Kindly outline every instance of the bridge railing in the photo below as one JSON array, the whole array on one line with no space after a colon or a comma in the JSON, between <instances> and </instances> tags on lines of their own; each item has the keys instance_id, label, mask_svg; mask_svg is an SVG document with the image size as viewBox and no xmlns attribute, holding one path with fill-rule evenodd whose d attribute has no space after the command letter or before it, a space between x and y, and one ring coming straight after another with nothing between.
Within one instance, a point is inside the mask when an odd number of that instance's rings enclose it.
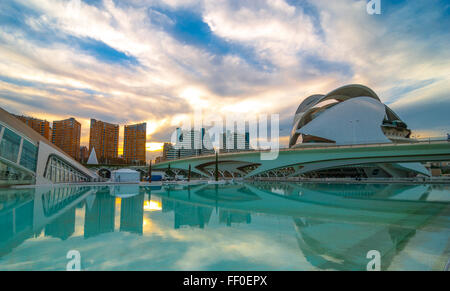
<instances>
[{"instance_id":1,"label":"bridge railing","mask_svg":"<svg viewBox=\"0 0 450 291\"><path fill-rule=\"evenodd\" d=\"M450 143L450 140L444 137L428 137L430 138L412 139L408 142L398 143L389 143L384 141L380 142L376 141L358 144L327 144L323 143L317 144L312 143L310 144L302 144L294 148L279 148L279 152L288 151L296 151L316 149L327 148L361 148L370 147L393 146L405 146L417 144L431 144ZM270 149L255 149L251 150L247 150L232 152L220 153L221 158L222 157L230 156L238 154L246 154L266 152L270 151ZM215 154L204 154L206 155L190 156L182 157L175 159L163 161L160 163L183 160L201 158L215 157Z\"/></svg>"},{"instance_id":2,"label":"bridge railing","mask_svg":"<svg viewBox=\"0 0 450 291\"><path fill-rule=\"evenodd\" d=\"M419 183L428 183L426 182L435 183L450 183L450 177L446 176L440 177L425 177L403 178L312 178L290 177L255 177L251 179L258 181L279 181L306 182L325 183L341 182L355 183L364 182L371 183L369 182L380 183L394 183L392 182L401 183L408 183L412 182Z\"/></svg>"}]
</instances>

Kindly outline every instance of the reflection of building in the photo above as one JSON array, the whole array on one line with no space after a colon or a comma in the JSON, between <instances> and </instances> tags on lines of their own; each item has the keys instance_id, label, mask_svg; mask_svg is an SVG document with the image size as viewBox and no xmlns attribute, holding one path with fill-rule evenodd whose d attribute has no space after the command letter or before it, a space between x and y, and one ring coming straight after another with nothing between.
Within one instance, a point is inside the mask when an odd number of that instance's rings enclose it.
<instances>
[{"instance_id":1,"label":"reflection of building","mask_svg":"<svg viewBox=\"0 0 450 291\"><path fill-rule=\"evenodd\" d=\"M34 117L22 116L14 115L15 117L23 122L48 140L50 141L52 138L52 129L50 126L50 122L44 120L33 118Z\"/></svg>"},{"instance_id":2,"label":"reflection of building","mask_svg":"<svg viewBox=\"0 0 450 291\"><path fill-rule=\"evenodd\" d=\"M143 210L145 194L140 194L135 196L127 198L122 198L121 201L120 232L124 231L139 234L143 234L143 216L144 210Z\"/></svg>"},{"instance_id":3,"label":"reflection of building","mask_svg":"<svg viewBox=\"0 0 450 291\"><path fill-rule=\"evenodd\" d=\"M177 128L177 138L176 143L173 147L168 149L167 160L173 160L188 157L197 156L215 153L209 140L209 136L204 128L199 131L194 129L188 130L182 130L181 128ZM209 149L204 145L208 145Z\"/></svg>"},{"instance_id":4,"label":"reflection of building","mask_svg":"<svg viewBox=\"0 0 450 291\"><path fill-rule=\"evenodd\" d=\"M410 239L416 235L415 229L392 226L381 226L358 224L325 222L305 219L294 219L295 227L298 235L297 240L300 249L304 255L307 261L317 268L323 270L366 270L369 259L367 259L367 254L369 250L376 250L380 252L381 256L380 260L381 266L381 270L387 270L392 263L395 257L408 243Z\"/></svg>"},{"instance_id":5,"label":"reflection of building","mask_svg":"<svg viewBox=\"0 0 450 291\"><path fill-rule=\"evenodd\" d=\"M212 212L212 208L209 208L194 206L182 203L175 203L174 208L175 217L174 226L175 229L178 229L183 226L187 226L203 228L207 224L208 224L211 217Z\"/></svg>"},{"instance_id":6,"label":"reflection of building","mask_svg":"<svg viewBox=\"0 0 450 291\"><path fill-rule=\"evenodd\" d=\"M140 123L142 124L128 125L124 126L124 141L123 150L124 152L123 156L127 163L133 163L138 162L145 163L146 159L146 123Z\"/></svg>"},{"instance_id":7,"label":"reflection of building","mask_svg":"<svg viewBox=\"0 0 450 291\"><path fill-rule=\"evenodd\" d=\"M117 159L118 157L119 128L119 125L109 123L93 119L91 119L90 131L89 148L90 153L94 147L95 149L97 157L101 164L108 161L106 160Z\"/></svg>"},{"instance_id":8,"label":"reflection of building","mask_svg":"<svg viewBox=\"0 0 450 291\"><path fill-rule=\"evenodd\" d=\"M174 210L174 205L175 203L173 201L163 198L161 200L162 207L162 211L163 213L170 212Z\"/></svg>"},{"instance_id":9,"label":"reflection of building","mask_svg":"<svg viewBox=\"0 0 450 291\"><path fill-rule=\"evenodd\" d=\"M95 174L92 173L59 148L25 124L7 112L0 108L0 185L27 184L42 184L66 182L81 181L88 181L96 178ZM63 131L61 127L57 126L57 135L53 132L56 139Z\"/></svg>"},{"instance_id":10,"label":"reflection of building","mask_svg":"<svg viewBox=\"0 0 450 291\"><path fill-rule=\"evenodd\" d=\"M74 207L71 209L66 211L45 227L45 235L50 236L64 240L68 239L75 231L75 220L76 208Z\"/></svg>"},{"instance_id":11,"label":"reflection of building","mask_svg":"<svg viewBox=\"0 0 450 291\"><path fill-rule=\"evenodd\" d=\"M193 206L189 204L173 201L169 199L161 198L162 212L164 213L174 211L174 228L177 229L184 226L188 226L195 227L204 228L205 225L209 223L213 209L208 207Z\"/></svg>"},{"instance_id":12,"label":"reflection of building","mask_svg":"<svg viewBox=\"0 0 450 291\"><path fill-rule=\"evenodd\" d=\"M34 206L33 195L31 194L29 189L25 190L18 190L16 189L12 190L0 189L0 253L0 257L9 252L18 245L19 245L24 241L34 235L33 228L33 214ZM12 201L8 201L6 198L12 194L18 196L17 198Z\"/></svg>"},{"instance_id":13,"label":"reflection of building","mask_svg":"<svg viewBox=\"0 0 450 291\"><path fill-rule=\"evenodd\" d=\"M251 222L251 217L250 213L246 213L233 211L228 211L220 209L219 214L219 219L220 223L224 223L228 226L231 226L233 222L234 223L243 223L250 224Z\"/></svg>"},{"instance_id":14,"label":"reflection of building","mask_svg":"<svg viewBox=\"0 0 450 291\"><path fill-rule=\"evenodd\" d=\"M90 189L87 187L81 187L63 188L57 187L49 189L40 187L33 189L16 189L0 188L0 257L10 252L16 247L25 241L30 238L39 236L44 228L46 235L60 238L64 240L68 238L74 233L76 204L81 203Z\"/></svg>"},{"instance_id":15,"label":"reflection of building","mask_svg":"<svg viewBox=\"0 0 450 291\"><path fill-rule=\"evenodd\" d=\"M84 233L85 238L96 236L100 234L105 233L114 232L115 205L115 197L110 195L109 190L98 191L94 201L91 205L87 203L86 206L85 216Z\"/></svg>"},{"instance_id":16,"label":"reflection of building","mask_svg":"<svg viewBox=\"0 0 450 291\"><path fill-rule=\"evenodd\" d=\"M295 114L289 145L292 148L302 147L313 144L317 146L334 144L339 145L372 144L377 143L408 143L413 142L410 138L411 132L397 114L386 105L382 103L376 93L369 88L361 85L349 85L337 89L325 95L313 95L305 99L299 106ZM428 171L419 163L398 163L392 164L386 163L367 166L363 165L335 168L326 164L307 175L318 177L339 176L348 177L403 177L414 176L418 174L429 175Z\"/></svg>"},{"instance_id":17,"label":"reflection of building","mask_svg":"<svg viewBox=\"0 0 450 291\"><path fill-rule=\"evenodd\" d=\"M69 155L76 160L79 160L80 150L81 124L73 118L68 119L59 121L54 121L53 123L52 142L64 151Z\"/></svg>"}]
</instances>

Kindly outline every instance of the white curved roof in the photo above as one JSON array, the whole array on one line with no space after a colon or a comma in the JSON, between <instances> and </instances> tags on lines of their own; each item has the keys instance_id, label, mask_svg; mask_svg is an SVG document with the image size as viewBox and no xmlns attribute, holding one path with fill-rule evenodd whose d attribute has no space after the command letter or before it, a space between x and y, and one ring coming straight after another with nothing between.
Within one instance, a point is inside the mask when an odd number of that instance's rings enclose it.
<instances>
[{"instance_id":1,"label":"white curved roof","mask_svg":"<svg viewBox=\"0 0 450 291\"><path fill-rule=\"evenodd\" d=\"M319 94L317 95L313 95L306 98L299 106L295 114L297 115L298 113L305 112L305 111L313 106L318 103L318 101L322 99L325 95L321 95Z\"/></svg>"},{"instance_id":2,"label":"white curved roof","mask_svg":"<svg viewBox=\"0 0 450 291\"><path fill-rule=\"evenodd\" d=\"M370 97L377 100L381 102L381 101L377 95L373 90L366 86L358 84L352 84L344 86L334 90L326 95L324 97L321 101L329 99L335 99L341 101L347 100L348 99L357 97L364 96Z\"/></svg>"},{"instance_id":3,"label":"white curved roof","mask_svg":"<svg viewBox=\"0 0 450 291\"><path fill-rule=\"evenodd\" d=\"M305 112L309 109L313 107L317 104L327 100L334 99L341 101L345 101L345 100L357 97L365 96L373 98L381 102L379 98L375 92L371 89L363 85L355 84L350 84L352 85L347 85L334 90L329 93L325 95L321 95L319 94L310 96L305 99L299 106L296 112L296 114L303 112Z\"/></svg>"},{"instance_id":4,"label":"white curved roof","mask_svg":"<svg viewBox=\"0 0 450 291\"><path fill-rule=\"evenodd\" d=\"M318 94L307 97L299 106L296 112L293 123L289 145L291 147L295 145L299 136L300 132L298 129L303 128L315 119L314 118L318 111L325 110L319 116L327 112L339 104L355 98L365 97L371 99L383 107L383 118L386 117L389 121L400 120L397 114L388 107L382 103L376 93L371 89L366 86L358 84L350 84L336 89L325 95ZM335 104L329 104L325 105L324 101L337 100ZM353 115L360 110L358 108L354 108L355 112L348 112L347 114ZM379 125L380 127L383 121L382 118ZM366 119L362 116L361 120ZM325 106L321 106L322 102ZM320 137L327 138L323 136L317 136Z\"/></svg>"},{"instance_id":5,"label":"white curved roof","mask_svg":"<svg viewBox=\"0 0 450 291\"><path fill-rule=\"evenodd\" d=\"M385 114L385 108L383 104L371 97L359 97L346 100L328 109L315 118L304 126L297 130L297 133L312 135L334 141L338 144L352 144L379 143L390 142L383 132L381 127Z\"/></svg>"}]
</instances>

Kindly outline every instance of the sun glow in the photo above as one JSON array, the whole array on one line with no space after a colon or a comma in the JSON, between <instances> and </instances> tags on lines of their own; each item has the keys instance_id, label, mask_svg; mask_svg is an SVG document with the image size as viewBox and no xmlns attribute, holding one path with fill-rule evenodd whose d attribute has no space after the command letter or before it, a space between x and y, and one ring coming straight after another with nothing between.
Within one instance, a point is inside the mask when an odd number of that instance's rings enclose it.
<instances>
[{"instance_id":1,"label":"sun glow","mask_svg":"<svg viewBox=\"0 0 450 291\"><path fill-rule=\"evenodd\" d=\"M164 143L151 142L147 142L146 145L146 151L152 151L150 152L157 151L162 151L163 149Z\"/></svg>"},{"instance_id":2,"label":"sun glow","mask_svg":"<svg viewBox=\"0 0 450 291\"><path fill-rule=\"evenodd\" d=\"M144 204L144 211L158 211L162 210L162 203L159 201L152 200L148 201L145 201Z\"/></svg>"}]
</instances>

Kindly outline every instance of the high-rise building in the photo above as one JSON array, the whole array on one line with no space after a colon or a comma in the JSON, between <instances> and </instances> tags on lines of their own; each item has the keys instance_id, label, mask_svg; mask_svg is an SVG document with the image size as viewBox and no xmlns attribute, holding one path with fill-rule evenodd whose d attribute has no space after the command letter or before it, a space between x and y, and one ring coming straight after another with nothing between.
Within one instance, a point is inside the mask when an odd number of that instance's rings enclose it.
<instances>
[{"instance_id":1,"label":"high-rise building","mask_svg":"<svg viewBox=\"0 0 450 291\"><path fill-rule=\"evenodd\" d=\"M89 157L89 151L87 147L85 146L81 146L80 149L80 162L85 163L86 163Z\"/></svg>"},{"instance_id":2,"label":"high-rise building","mask_svg":"<svg viewBox=\"0 0 450 291\"><path fill-rule=\"evenodd\" d=\"M79 160L80 156L80 144L81 128L81 124L73 118L68 119L59 121L53 121L52 142L64 151L69 155L76 160Z\"/></svg>"},{"instance_id":3,"label":"high-rise building","mask_svg":"<svg viewBox=\"0 0 450 291\"><path fill-rule=\"evenodd\" d=\"M50 141L52 138L52 129L49 122L48 121L35 118L26 116L13 115L20 120L26 124L41 135Z\"/></svg>"},{"instance_id":4,"label":"high-rise building","mask_svg":"<svg viewBox=\"0 0 450 291\"><path fill-rule=\"evenodd\" d=\"M144 162L145 164L146 158L146 123L142 123L140 124L130 125L126 125L124 129L124 141L123 148L124 152L123 157L127 163Z\"/></svg>"},{"instance_id":5,"label":"high-rise building","mask_svg":"<svg viewBox=\"0 0 450 291\"><path fill-rule=\"evenodd\" d=\"M167 160L173 160L181 158L203 155L212 154L214 153L214 149L212 149L212 145L209 136L204 127L200 130L190 129L192 130L182 130L181 128L177 128L177 140L175 145L171 149L168 145ZM204 146L208 144L208 148Z\"/></svg>"},{"instance_id":6,"label":"high-rise building","mask_svg":"<svg viewBox=\"0 0 450 291\"><path fill-rule=\"evenodd\" d=\"M100 163L108 163L110 160L119 158L118 157L119 127L119 125L109 123L93 119L91 119L90 131L89 148L89 153L91 153L92 149L95 149L96 155Z\"/></svg>"},{"instance_id":7,"label":"high-rise building","mask_svg":"<svg viewBox=\"0 0 450 291\"><path fill-rule=\"evenodd\" d=\"M249 133L250 132L245 132L244 134L236 132L227 131L225 134L224 132L220 141L220 152L224 153L231 152L248 151L250 150Z\"/></svg>"},{"instance_id":8,"label":"high-rise building","mask_svg":"<svg viewBox=\"0 0 450 291\"><path fill-rule=\"evenodd\" d=\"M163 154L161 158L161 161L164 161L168 159L168 154L170 149L174 147L173 146L170 142L165 142L163 145Z\"/></svg>"}]
</instances>

